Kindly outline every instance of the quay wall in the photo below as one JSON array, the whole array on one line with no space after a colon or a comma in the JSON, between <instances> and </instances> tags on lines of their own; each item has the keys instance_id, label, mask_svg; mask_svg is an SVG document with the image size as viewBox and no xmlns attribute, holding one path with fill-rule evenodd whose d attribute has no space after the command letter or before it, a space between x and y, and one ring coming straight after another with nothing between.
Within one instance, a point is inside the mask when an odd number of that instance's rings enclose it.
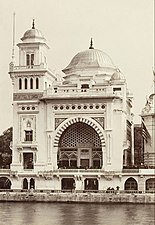
<instances>
[{"instance_id":1,"label":"quay wall","mask_svg":"<svg viewBox=\"0 0 155 225\"><path fill-rule=\"evenodd\" d=\"M101 203L99 204L108 203L132 203L141 204L139 203L151 204L155 203L155 194L151 193L140 194L134 193L130 194L112 193L40 193L12 192L1 192L0 195L0 202L48 202L52 202L81 203Z\"/></svg>"}]
</instances>

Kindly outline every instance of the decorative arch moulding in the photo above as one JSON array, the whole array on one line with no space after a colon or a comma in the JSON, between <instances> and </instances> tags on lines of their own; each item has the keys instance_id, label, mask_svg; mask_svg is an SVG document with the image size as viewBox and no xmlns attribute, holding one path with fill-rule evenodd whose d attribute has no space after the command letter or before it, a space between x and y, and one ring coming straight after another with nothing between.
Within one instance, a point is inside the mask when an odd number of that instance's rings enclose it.
<instances>
[{"instance_id":1,"label":"decorative arch moulding","mask_svg":"<svg viewBox=\"0 0 155 225\"><path fill-rule=\"evenodd\" d=\"M62 125L58 126L56 130L56 134L54 140L54 147L58 147L59 141L63 132L71 125L75 123L80 122L85 123L90 126L96 131L99 136L101 141L102 147L105 147L105 135L103 133L103 129L96 121L91 118L77 117L79 118L71 118L62 122Z\"/></svg>"}]
</instances>

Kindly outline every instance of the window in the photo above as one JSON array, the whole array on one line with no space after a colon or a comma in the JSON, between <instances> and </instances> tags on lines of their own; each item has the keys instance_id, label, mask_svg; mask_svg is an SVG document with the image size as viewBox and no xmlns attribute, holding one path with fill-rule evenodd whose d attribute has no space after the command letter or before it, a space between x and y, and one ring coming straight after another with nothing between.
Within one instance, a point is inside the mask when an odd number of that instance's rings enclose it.
<instances>
[{"instance_id":1,"label":"window","mask_svg":"<svg viewBox=\"0 0 155 225\"><path fill-rule=\"evenodd\" d=\"M89 84L83 84L82 83L81 88L85 89L89 89Z\"/></svg>"},{"instance_id":2,"label":"window","mask_svg":"<svg viewBox=\"0 0 155 225\"><path fill-rule=\"evenodd\" d=\"M27 89L27 78L25 78L25 89Z\"/></svg>"},{"instance_id":3,"label":"window","mask_svg":"<svg viewBox=\"0 0 155 225\"><path fill-rule=\"evenodd\" d=\"M19 82L19 88L21 91L22 87L22 79L20 77Z\"/></svg>"},{"instance_id":4,"label":"window","mask_svg":"<svg viewBox=\"0 0 155 225\"><path fill-rule=\"evenodd\" d=\"M31 178L30 181L30 188L36 189L35 188L35 179Z\"/></svg>"},{"instance_id":5,"label":"window","mask_svg":"<svg viewBox=\"0 0 155 225\"><path fill-rule=\"evenodd\" d=\"M39 80L40 79L36 78L36 89L39 89Z\"/></svg>"},{"instance_id":6,"label":"window","mask_svg":"<svg viewBox=\"0 0 155 225\"><path fill-rule=\"evenodd\" d=\"M125 190L138 190L138 186L136 180L133 178L128 178L125 183Z\"/></svg>"},{"instance_id":7,"label":"window","mask_svg":"<svg viewBox=\"0 0 155 225\"><path fill-rule=\"evenodd\" d=\"M34 54L31 54L31 65L34 65Z\"/></svg>"},{"instance_id":8,"label":"window","mask_svg":"<svg viewBox=\"0 0 155 225\"><path fill-rule=\"evenodd\" d=\"M23 189L28 189L28 182L27 178L24 178L23 183Z\"/></svg>"},{"instance_id":9,"label":"window","mask_svg":"<svg viewBox=\"0 0 155 225\"><path fill-rule=\"evenodd\" d=\"M153 190L154 192L155 188L155 178L151 178L147 180L146 181L146 190Z\"/></svg>"},{"instance_id":10,"label":"window","mask_svg":"<svg viewBox=\"0 0 155 225\"><path fill-rule=\"evenodd\" d=\"M33 89L33 78L31 78L30 81L30 89Z\"/></svg>"},{"instance_id":11,"label":"window","mask_svg":"<svg viewBox=\"0 0 155 225\"><path fill-rule=\"evenodd\" d=\"M34 168L33 163L33 153L23 153L23 163L24 169L33 169Z\"/></svg>"},{"instance_id":12,"label":"window","mask_svg":"<svg viewBox=\"0 0 155 225\"><path fill-rule=\"evenodd\" d=\"M29 131L25 131L25 141L33 141L33 131L31 130Z\"/></svg>"},{"instance_id":13,"label":"window","mask_svg":"<svg viewBox=\"0 0 155 225\"><path fill-rule=\"evenodd\" d=\"M29 66L33 66L34 64L34 54L26 54L26 64L29 68Z\"/></svg>"},{"instance_id":14,"label":"window","mask_svg":"<svg viewBox=\"0 0 155 225\"><path fill-rule=\"evenodd\" d=\"M30 64L30 55L28 53L26 56L26 65L29 66Z\"/></svg>"},{"instance_id":15,"label":"window","mask_svg":"<svg viewBox=\"0 0 155 225\"><path fill-rule=\"evenodd\" d=\"M116 91L121 91L121 88L113 88L114 93Z\"/></svg>"},{"instance_id":16,"label":"window","mask_svg":"<svg viewBox=\"0 0 155 225\"><path fill-rule=\"evenodd\" d=\"M93 161L93 168L99 169L100 167L100 160L96 159L94 160Z\"/></svg>"},{"instance_id":17,"label":"window","mask_svg":"<svg viewBox=\"0 0 155 225\"><path fill-rule=\"evenodd\" d=\"M87 89L89 89L89 84L82 84L81 87L81 92L87 92Z\"/></svg>"},{"instance_id":18,"label":"window","mask_svg":"<svg viewBox=\"0 0 155 225\"><path fill-rule=\"evenodd\" d=\"M54 92L57 93L57 88L54 88Z\"/></svg>"}]
</instances>

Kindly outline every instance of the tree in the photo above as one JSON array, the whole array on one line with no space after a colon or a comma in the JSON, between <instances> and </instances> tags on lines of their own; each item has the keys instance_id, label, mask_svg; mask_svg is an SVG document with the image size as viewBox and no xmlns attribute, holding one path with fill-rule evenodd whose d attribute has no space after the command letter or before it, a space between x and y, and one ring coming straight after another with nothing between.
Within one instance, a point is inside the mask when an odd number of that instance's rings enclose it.
<instances>
[{"instance_id":1,"label":"tree","mask_svg":"<svg viewBox=\"0 0 155 225\"><path fill-rule=\"evenodd\" d=\"M0 137L0 168L9 168L12 160L12 152L10 148L10 143L12 140L12 138L13 128L11 127L9 128L5 131L3 133Z\"/></svg>"}]
</instances>

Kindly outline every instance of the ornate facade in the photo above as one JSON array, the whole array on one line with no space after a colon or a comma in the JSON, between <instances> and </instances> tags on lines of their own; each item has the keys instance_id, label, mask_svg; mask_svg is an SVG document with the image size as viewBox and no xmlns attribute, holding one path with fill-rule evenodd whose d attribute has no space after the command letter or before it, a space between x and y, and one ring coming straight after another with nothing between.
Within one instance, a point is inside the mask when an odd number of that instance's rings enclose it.
<instances>
[{"instance_id":1,"label":"ornate facade","mask_svg":"<svg viewBox=\"0 0 155 225\"><path fill-rule=\"evenodd\" d=\"M48 47L45 39L40 31L36 29L33 22L32 29L26 31L21 39L22 42L17 45L19 49L19 66L11 61L9 73L13 83L13 140L12 153L13 153L10 176L11 189L26 189L33 188L37 189L64 190L68 189L85 190L106 190L110 187L116 188L118 186L121 190L128 189L145 190L146 178L138 170L133 173L122 168L134 165L133 126L133 116L132 112L133 100L132 94L128 91L125 77L115 65L107 54L93 47L92 39L89 49L78 53L73 58L67 67L63 69L64 77L59 76L53 73L48 67L47 55Z\"/></svg>"},{"instance_id":2,"label":"ornate facade","mask_svg":"<svg viewBox=\"0 0 155 225\"><path fill-rule=\"evenodd\" d=\"M155 72L154 74L154 93L150 95L147 99L145 106L142 110L141 114L143 131L143 141L144 159L144 165L148 167L155 167Z\"/></svg>"}]
</instances>

